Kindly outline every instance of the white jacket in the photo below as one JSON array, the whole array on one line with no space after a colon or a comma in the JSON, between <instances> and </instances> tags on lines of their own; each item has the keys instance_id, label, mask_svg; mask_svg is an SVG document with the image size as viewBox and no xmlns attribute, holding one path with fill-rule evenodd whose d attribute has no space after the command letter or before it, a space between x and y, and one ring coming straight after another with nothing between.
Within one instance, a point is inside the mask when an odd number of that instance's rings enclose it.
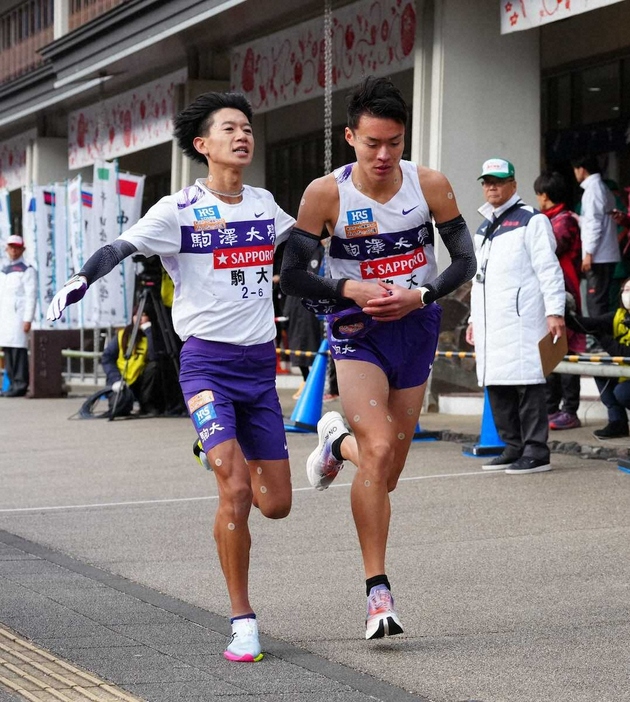
<instances>
[{"instance_id":1,"label":"white jacket","mask_svg":"<svg viewBox=\"0 0 630 702\"><path fill-rule=\"evenodd\" d=\"M37 278L35 268L25 263L22 257L2 267L0 271L0 347L28 348L28 336L24 331L24 323L33 321L36 306Z\"/></svg>"},{"instance_id":2,"label":"white jacket","mask_svg":"<svg viewBox=\"0 0 630 702\"><path fill-rule=\"evenodd\" d=\"M601 174L597 173L588 176L580 185L584 191L581 202L581 214L580 221L582 248L583 256L590 253L593 257L593 263L611 263L620 261L620 250L617 237L617 226L609 213L615 206L615 199L613 194L603 181Z\"/></svg>"},{"instance_id":3,"label":"white jacket","mask_svg":"<svg viewBox=\"0 0 630 702\"><path fill-rule=\"evenodd\" d=\"M495 210L487 203L478 210L486 218L474 237L478 268L471 291L471 316L475 345L477 374L479 385L523 385L544 383L538 343L548 332L546 316L551 315L564 315L565 301L564 278L555 252L556 241L548 218L524 203L510 212L489 239L483 238ZM515 194L510 200L495 211L498 217L521 199Z\"/></svg>"}]
</instances>

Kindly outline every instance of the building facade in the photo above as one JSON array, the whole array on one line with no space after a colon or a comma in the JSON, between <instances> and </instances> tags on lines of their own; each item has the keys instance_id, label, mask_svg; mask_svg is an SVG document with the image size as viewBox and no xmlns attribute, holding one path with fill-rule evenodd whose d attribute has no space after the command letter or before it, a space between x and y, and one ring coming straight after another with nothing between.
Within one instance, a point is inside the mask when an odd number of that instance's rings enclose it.
<instances>
[{"instance_id":1,"label":"building facade","mask_svg":"<svg viewBox=\"0 0 630 702\"><path fill-rule=\"evenodd\" d=\"M449 177L470 230L477 227L482 194L477 179L482 161L500 155L515 163L520 195L533 202L532 183L543 165L567 170L569 160L580 151L599 154L610 178L630 186L630 0L600 0L565 2L490 0L283 0L65 0L16 0L0 17L0 186L8 189L14 230L21 227L21 187L60 181L82 174L89 180L95 159L117 159L120 170L145 174L145 207L200 175L196 166L181 156L171 140L172 116L201 91L231 88L245 92L255 106L256 155L247 181L269 188L286 210L295 215L303 187L312 179L352 158L343 138L345 92L366 73L389 75L404 93L413 109L405 157L442 171ZM445 305L445 348L462 349L461 336L466 316L464 293ZM445 387L472 387L470 369L448 363L443 374ZM446 261L446 251L438 250L438 263Z\"/></svg>"}]
</instances>

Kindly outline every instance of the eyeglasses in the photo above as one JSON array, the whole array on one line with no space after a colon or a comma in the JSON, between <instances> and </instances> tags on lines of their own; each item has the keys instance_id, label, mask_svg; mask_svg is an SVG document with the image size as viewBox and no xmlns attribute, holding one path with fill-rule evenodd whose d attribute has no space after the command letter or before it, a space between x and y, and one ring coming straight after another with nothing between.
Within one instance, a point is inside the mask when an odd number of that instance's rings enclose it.
<instances>
[{"instance_id":1,"label":"eyeglasses","mask_svg":"<svg viewBox=\"0 0 630 702\"><path fill-rule=\"evenodd\" d=\"M482 187L486 188L494 186L501 187L505 186L506 184L514 182L514 178L510 178L506 179L499 179L491 181L485 181L487 180L482 181Z\"/></svg>"}]
</instances>

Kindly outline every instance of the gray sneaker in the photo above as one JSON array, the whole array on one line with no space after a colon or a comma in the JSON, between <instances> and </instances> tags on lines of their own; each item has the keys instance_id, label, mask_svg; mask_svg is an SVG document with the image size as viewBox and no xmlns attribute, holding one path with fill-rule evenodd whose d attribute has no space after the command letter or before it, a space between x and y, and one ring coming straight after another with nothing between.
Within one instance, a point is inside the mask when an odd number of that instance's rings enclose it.
<instances>
[{"instance_id":1,"label":"gray sneaker","mask_svg":"<svg viewBox=\"0 0 630 702\"><path fill-rule=\"evenodd\" d=\"M503 453L493 458L482 466L482 470L489 471L499 471L504 470L511 466L518 458L514 456L505 455L507 454Z\"/></svg>"},{"instance_id":2,"label":"gray sneaker","mask_svg":"<svg viewBox=\"0 0 630 702\"><path fill-rule=\"evenodd\" d=\"M319 442L317 447L308 457L306 466L309 483L318 490L324 490L331 484L344 465L343 461L338 460L332 455L331 446L338 437L349 432L339 412L332 411L323 415L318 422L317 427Z\"/></svg>"},{"instance_id":3,"label":"gray sneaker","mask_svg":"<svg viewBox=\"0 0 630 702\"><path fill-rule=\"evenodd\" d=\"M506 474L525 474L549 471L551 470L549 459L537 459L525 456L523 456L514 462L505 470Z\"/></svg>"}]
</instances>

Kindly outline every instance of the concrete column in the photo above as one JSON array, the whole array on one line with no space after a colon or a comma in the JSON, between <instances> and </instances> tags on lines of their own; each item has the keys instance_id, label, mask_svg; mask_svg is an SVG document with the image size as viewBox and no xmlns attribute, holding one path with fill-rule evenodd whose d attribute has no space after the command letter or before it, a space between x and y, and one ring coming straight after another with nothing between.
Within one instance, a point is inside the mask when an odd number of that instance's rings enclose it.
<instances>
[{"instance_id":1,"label":"concrete column","mask_svg":"<svg viewBox=\"0 0 630 702\"><path fill-rule=\"evenodd\" d=\"M54 39L57 40L69 32L69 12L70 0L54 0L54 6L53 10L54 16Z\"/></svg>"},{"instance_id":2,"label":"concrete column","mask_svg":"<svg viewBox=\"0 0 630 702\"><path fill-rule=\"evenodd\" d=\"M58 182L70 177L68 165L68 143L66 138L45 138L39 137L33 141L32 150L32 166L29 181L39 185L46 185L53 182Z\"/></svg>"},{"instance_id":3,"label":"concrete column","mask_svg":"<svg viewBox=\"0 0 630 702\"><path fill-rule=\"evenodd\" d=\"M430 153L432 86L432 74L434 31L434 0L416 0L416 33L414 53L412 116L412 132L411 155L412 160L423 165L429 165L431 160Z\"/></svg>"}]
</instances>

